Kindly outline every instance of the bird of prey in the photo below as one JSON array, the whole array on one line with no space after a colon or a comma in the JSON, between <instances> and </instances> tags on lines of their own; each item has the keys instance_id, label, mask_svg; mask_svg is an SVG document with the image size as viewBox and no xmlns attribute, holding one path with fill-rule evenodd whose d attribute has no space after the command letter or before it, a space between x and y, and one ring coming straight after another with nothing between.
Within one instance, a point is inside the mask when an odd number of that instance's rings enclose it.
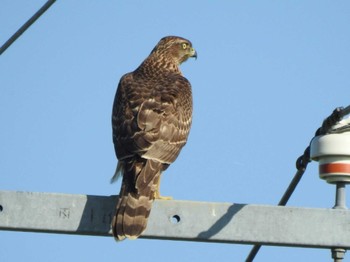
<instances>
[{"instance_id":1,"label":"bird of prey","mask_svg":"<svg viewBox=\"0 0 350 262\"><path fill-rule=\"evenodd\" d=\"M135 239L140 236L146 228L153 200L158 199L164 199L159 192L160 178L162 171L166 170L169 165L175 161L184 145L186 144L192 121L192 94L190 82L183 76L179 68L180 64L184 62L191 57L197 58L197 54L190 41L181 37L168 36L161 39L149 55L135 71L125 74L120 80L113 105L112 118L113 141L118 163L112 182L116 180L119 175L123 176L121 188L112 225L113 234L116 240L122 240L126 238Z\"/></svg>"}]
</instances>

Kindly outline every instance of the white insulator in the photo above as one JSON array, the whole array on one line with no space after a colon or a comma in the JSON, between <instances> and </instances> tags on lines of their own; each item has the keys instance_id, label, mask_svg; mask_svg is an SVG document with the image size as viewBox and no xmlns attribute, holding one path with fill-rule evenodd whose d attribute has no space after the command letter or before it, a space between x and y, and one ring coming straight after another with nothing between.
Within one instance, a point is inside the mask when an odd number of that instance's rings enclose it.
<instances>
[{"instance_id":1,"label":"white insulator","mask_svg":"<svg viewBox=\"0 0 350 262\"><path fill-rule=\"evenodd\" d=\"M338 134L329 134L315 137L311 143L311 148L310 155L312 159L319 162L319 174L320 178L325 179L329 183L336 183L341 182L346 183L350 183L350 132L345 132Z\"/></svg>"}]
</instances>

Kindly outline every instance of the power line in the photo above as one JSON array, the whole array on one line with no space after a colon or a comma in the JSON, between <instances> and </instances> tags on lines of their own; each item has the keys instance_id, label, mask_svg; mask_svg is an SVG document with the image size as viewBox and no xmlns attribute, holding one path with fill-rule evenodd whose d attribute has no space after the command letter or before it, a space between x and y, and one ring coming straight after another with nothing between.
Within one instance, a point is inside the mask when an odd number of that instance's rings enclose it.
<instances>
[{"instance_id":1,"label":"power line","mask_svg":"<svg viewBox=\"0 0 350 262\"><path fill-rule=\"evenodd\" d=\"M49 9L52 4L55 3L56 0L48 0L43 6L20 28L1 46L0 51L0 55L12 44L17 40L19 36L20 36L37 20L45 11Z\"/></svg>"}]
</instances>

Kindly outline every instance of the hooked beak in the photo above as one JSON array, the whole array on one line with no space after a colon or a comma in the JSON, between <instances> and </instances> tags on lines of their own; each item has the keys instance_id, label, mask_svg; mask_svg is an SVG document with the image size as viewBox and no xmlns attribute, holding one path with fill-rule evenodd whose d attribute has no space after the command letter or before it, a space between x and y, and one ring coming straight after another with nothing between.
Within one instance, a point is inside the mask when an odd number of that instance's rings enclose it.
<instances>
[{"instance_id":1,"label":"hooked beak","mask_svg":"<svg viewBox=\"0 0 350 262\"><path fill-rule=\"evenodd\" d=\"M193 48L191 48L190 53L190 57L195 57L193 58L197 59L197 53L195 49Z\"/></svg>"}]
</instances>

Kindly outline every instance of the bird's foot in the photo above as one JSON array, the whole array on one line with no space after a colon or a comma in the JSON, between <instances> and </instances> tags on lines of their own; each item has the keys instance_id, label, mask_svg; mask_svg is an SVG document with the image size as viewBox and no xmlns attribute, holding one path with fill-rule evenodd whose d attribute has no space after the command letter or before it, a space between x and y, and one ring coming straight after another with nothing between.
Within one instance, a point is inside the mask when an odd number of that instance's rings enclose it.
<instances>
[{"instance_id":1,"label":"bird's foot","mask_svg":"<svg viewBox=\"0 0 350 262\"><path fill-rule=\"evenodd\" d=\"M161 196L159 192L155 192L154 197L155 199L162 200L172 200L173 198L174 197L168 196Z\"/></svg>"},{"instance_id":2,"label":"bird's foot","mask_svg":"<svg viewBox=\"0 0 350 262\"><path fill-rule=\"evenodd\" d=\"M156 199L163 200L171 200L174 198L170 196L159 196L157 197L156 198Z\"/></svg>"}]
</instances>

